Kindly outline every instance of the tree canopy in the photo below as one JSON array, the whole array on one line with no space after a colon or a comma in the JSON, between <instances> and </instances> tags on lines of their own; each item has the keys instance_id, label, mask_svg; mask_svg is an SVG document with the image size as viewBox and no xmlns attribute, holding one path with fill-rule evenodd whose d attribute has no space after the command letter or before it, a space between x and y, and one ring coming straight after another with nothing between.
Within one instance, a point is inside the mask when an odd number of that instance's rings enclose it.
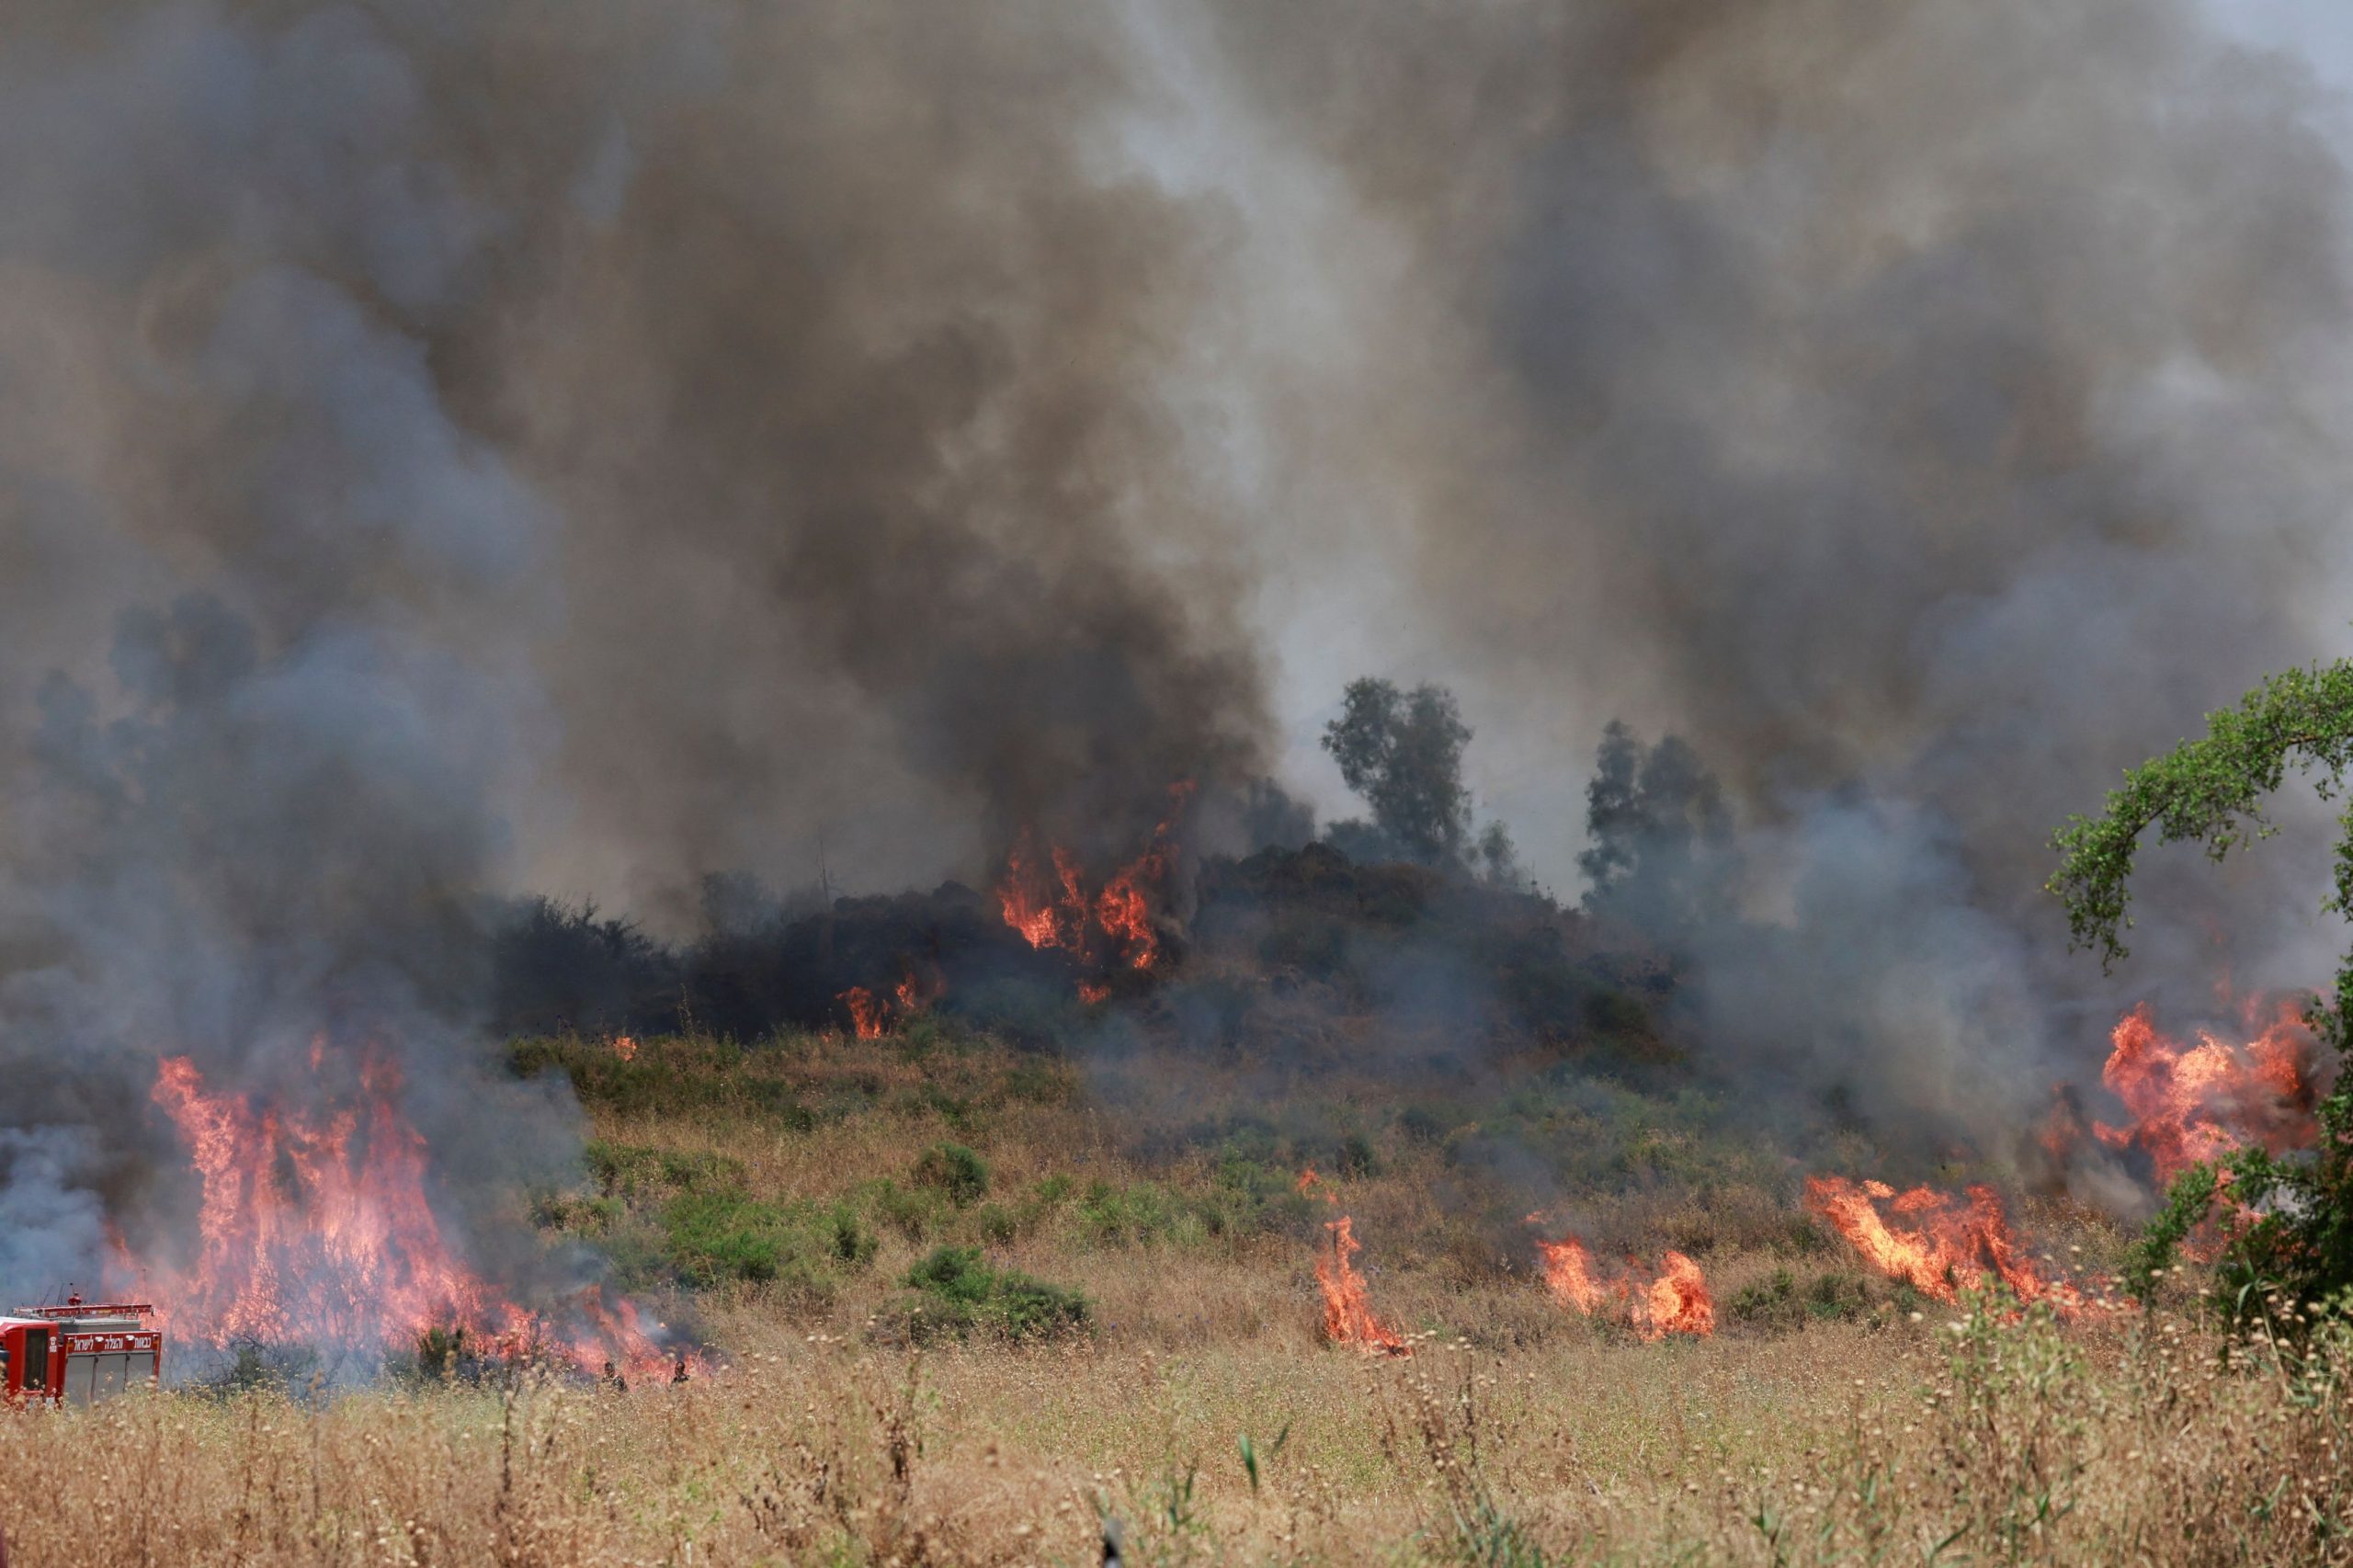
<instances>
[{"instance_id":1,"label":"tree canopy","mask_svg":"<svg viewBox=\"0 0 2353 1568\"><path fill-rule=\"evenodd\" d=\"M1733 858L1731 821L1717 780L1688 742L1670 734L1648 748L1625 722L1613 720L1605 730L1586 793L1588 848L1580 854L1578 864L1588 879L1587 908L1612 913L1660 938L1671 937L1703 926L1722 905Z\"/></svg>"},{"instance_id":2,"label":"tree canopy","mask_svg":"<svg viewBox=\"0 0 2353 1568\"><path fill-rule=\"evenodd\" d=\"M1321 744L1336 761L1347 788L1363 797L1372 812L1372 824L1394 853L1427 865L1461 865L1472 828L1471 797L1461 779L1461 759L1472 734L1450 691L1427 684L1405 692L1388 680L1367 677L1351 682L1345 691L1342 715L1327 724ZM1351 824L1336 824L1336 836Z\"/></svg>"},{"instance_id":3,"label":"tree canopy","mask_svg":"<svg viewBox=\"0 0 2353 1568\"><path fill-rule=\"evenodd\" d=\"M2150 828L2162 843L2200 843L2214 860L2277 831L2262 809L2293 766L2313 778L2324 800L2341 794L2347 767L2353 765L2353 660L2273 676L2236 706L2208 714L2208 733L2131 770L2097 816L2073 818L2052 839L2063 861L2047 885L2065 907L2074 944L2098 951L2108 965L2126 958L2135 853ZM2140 1267L2144 1278L2225 1192L2236 1213L2256 1215L2234 1234L2222 1262L2226 1307L2244 1313L2276 1289L2309 1301L2353 1288L2353 1085L2343 1072L2318 1108L2319 1144L2310 1154L2271 1158L2260 1149L2240 1150L2217 1169L2197 1166L2178 1178L2165 1213L2149 1232ZM2343 1056L2353 1019L2353 950L2348 950L2335 977L2333 997L2316 999L2306 1015L2316 1033ZM2353 916L2353 804L2340 813L2329 910Z\"/></svg>"}]
</instances>

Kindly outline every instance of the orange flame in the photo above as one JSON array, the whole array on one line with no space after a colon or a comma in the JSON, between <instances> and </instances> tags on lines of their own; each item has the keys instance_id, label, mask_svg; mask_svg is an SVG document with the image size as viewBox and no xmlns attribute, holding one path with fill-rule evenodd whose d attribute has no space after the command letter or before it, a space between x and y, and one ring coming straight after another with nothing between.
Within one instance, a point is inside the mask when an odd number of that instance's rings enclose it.
<instances>
[{"instance_id":1,"label":"orange flame","mask_svg":"<svg viewBox=\"0 0 2353 1568\"><path fill-rule=\"evenodd\" d=\"M2096 1122L2092 1131L2102 1142L2120 1151L2136 1147L2145 1151L2161 1187L2191 1164L2213 1161L2250 1142L2276 1154L2313 1144L2318 1134L2313 1041L2297 1002L2281 1000L2266 1028L2244 1046L2234 1046L2211 1032L2200 1031L2198 1046L2188 1047L2158 1031L2150 1007L2143 1004L2120 1019L2111 1035L2111 1051L2103 1069L2103 1080L2125 1105L2132 1119L2124 1128Z\"/></svg>"},{"instance_id":2,"label":"orange flame","mask_svg":"<svg viewBox=\"0 0 2353 1568\"><path fill-rule=\"evenodd\" d=\"M1324 1301L1324 1335L1331 1344L1351 1346L1369 1355L1406 1356L1412 1352L1404 1340L1381 1324L1369 1307L1365 1282L1351 1260L1363 1245L1353 1236L1352 1219L1344 1215L1325 1223L1331 1244L1327 1253L1318 1258L1313 1269Z\"/></svg>"},{"instance_id":3,"label":"orange flame","mask_svg":"<svg viewBox=\"0 0 2353 1568\"><path fill-rule=\"evenodd\" d=\"M638 1042L631 1036L620 1036L615 1038L612 1043L615 1053L622 1062L633 1062L638 1051Z\"/></svg>"},{"instance_id":4,"label":"orange flame","mask_svg":"<svg viewBox=\"0 0 2353 1568\"><path fill-rule=\"evenodd\" d=\"M1605 1307L1608 1293L1593 1274L1588 1250L1574 1236L1558 1243L1537 1242L1537 1245L1547 1287L1556 1298L1584 1314L1592 1315Z\"/></svg>"},{"instance_id":5,"label":"orange flame","mask_svg":"<svg viewBox=\"0 0 2353 1568\"><path fill-rule=\"evenodd\" d=\"M880 1002L869 988L854 987L840 994L837 999L845 1003L850 1013L858 1038L861 1040L880 1039L886 1031L886 1006Z\"/></svg>"},{"instance_id":6,"label":"orange flame","mask_svg":"<svg viewBox=\"0 0 2353 1568\"><path fill-rule=\"evenodd\" d=\"M997 891L1005 923L1021 934L1033 948L1079 949L1084 942L1087 903L1081 868L1068 851L1058 845L1049 847L1054 877L1050 881L1036 858L1033 835L1026 831L1008 854L1007 871Z\"/></svg>"},{"instance_id":7,"label":"orange flame","mask_svg":"<svg viewBox=\"0 0 2353 1568\"><path fill-rule=\"evenodd\" d=\"M256 1106L248 1095L210 1089L188 1056L162 1060L152 1096L176 1125L200 1179L198 1257L186 1273L135 1271L162 1305L158 1319L199 1344L221 1346L241 1338L382 1349L411 1343L430 1328L460 1328L504 1354L517 1355L555 1345L585 1369L610 1359L642 1372L671 1365L628 1301L608 1306L593 1288L571 1303L570 1316L586 1326L567 1335L552 1321L506 1300L457 1259L426 1198L427 1148L397 1108L401 1074L391 1058L370 1051L359 1063L360 1105L317 1110Z\"/></svg>"},{"instance_id":8,"label":"orange flame","mask_svg":"<svg viewBox=\"0 0 2353 1568\"><path fill-rule=\"evenodd\" d=\"M1083 981L1078 983L1078 993L1083 1003L1091 1006L1097 1005L1107 1000L1111 993L1108 985Z\"/></svg>"},{"instance_id":9,"label":"orange flame","mask_svg":"<svg viewBox=\"0 0 2353 1568\"><path fill-rule=\"evenodd\" d=\"M1163 947L1152 916L1154 895L1165 892L1176 857L1176 824L1195 786L1187 781L1171 788L1169 814L1156 825L1150 845L1137 859L1116 872L1090 897L1084 870L1074 855L1060 845L1049 846L1051 879L1037 855L1035 835L1025 830L1008 853L1006 870L996 890L1005 923L1037 949L1059 948L1089 963L1116 962L1144 971L1157 963Z\"/></svg>"},{"instance_id":10,"label":"orange flame","mask_svg":"<svg viewBox=\"0 0 2353 1568\"><path fill-rule=\"evenodd\" d=\"M1963 1291L1980 1289L1998 1278L2024 1302L2047 1301L2064 1315L2075 1315L2092 1305L2075 1286L2044 1277L2024 1255L2010 1232L1999 1198L1989 1186L1971 1186L1964 1199L1922 1186L1900 1192L1875 1179L1857 1183L1835 1176L1812 1176L1805 1183L1805 1207L1824 1219L1878 1271L1940 1301L1954 1302Z\"/></svg>"},{"instance_id":11,"label":"orange flame","mask_svg":"<svg viewBox=\"0 0 2353 1568\"><path fill-rule=\"evenodd\" d=\"M1713 1333L1716 1313L1701 1270L1694 1261L1676 1250L1665 1251L1660 1269L1654 1274L1631 1262L1627 1270L1607 1284L1597 1277L1589 1251L1574 1235L1558 1242L1536 1242L1547 1287L1555 1298L1586 1316L1594 1316L1615 1306L1643 1339L1654 1342L1673 1333L1704 1337Z\"/></svg>"}]
</instances>

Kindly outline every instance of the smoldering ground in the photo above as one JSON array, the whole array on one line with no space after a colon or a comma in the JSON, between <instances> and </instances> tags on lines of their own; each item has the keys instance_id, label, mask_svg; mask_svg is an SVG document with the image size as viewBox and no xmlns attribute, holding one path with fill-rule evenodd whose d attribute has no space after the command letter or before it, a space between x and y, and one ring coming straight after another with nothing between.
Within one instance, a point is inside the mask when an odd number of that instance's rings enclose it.
<instances>
[{"instance_id":1,"label":"smoldering ground","mask_svg":"<svg viewBox=\"0 0 2353 1568\"><path fill-rule=\"evenodd\" d=\"M1716 1049L1807 1092L1857 1084L1880 1119L1999 1128L2062 1067L2088 1069L2115 991L2065 959L2038 892L2051 825L2263 670L2328 652L2340 596L2344 176L2296 67L2219 42L2186 4L1521 0L1495 6L1060 6L416 4L0 7L0 1052L74 1066L7 1119L101 1128L91 1181L134 1185L156 1138L143 1087L163 1036L244 1076L347 1017L422 1053L415 1085L472 1082L486 895L536 885L672 916L713 869L887 885L979 869L1023 824L1125 851L1179 778L1240 779L1344 676L1389 662L1458 686L1495 762L1488 794L1551 877L1567 878L1591 747L1607 716L1688 733L1745 825L1744 900L1778 935L1700 956ZM2304 978L2312 881L2279 854L2239 880L2153 888L2142 971L2209 978L2208 927L2232 932L2248 981ZM493 1143L456 1092L424 1118L437 1149Z\"/></svg>"}]
</instances>

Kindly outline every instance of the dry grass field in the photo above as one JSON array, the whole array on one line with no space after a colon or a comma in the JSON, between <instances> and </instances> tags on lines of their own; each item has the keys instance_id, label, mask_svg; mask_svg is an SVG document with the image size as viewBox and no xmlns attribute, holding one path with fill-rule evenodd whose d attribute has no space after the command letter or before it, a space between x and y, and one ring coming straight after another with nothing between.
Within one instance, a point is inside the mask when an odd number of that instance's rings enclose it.
<instances>
[{"instance_id":1,"label":"dry grass field","mask_svg":"<svg viewBox=\"0 0 2353 1568\"><path fill-rule=\"evenodd\" d=\"M14 1410L0 1421L0 1516L15 1564L1086 1563L1116 1517L1131 1562L2316 1562L2353 1561L2346 1337L2329 1324L2303 1358L2220 1340L2177 1301L2080 1325L1914 1300L1862 1278L1800 1218L1770 1160L1707 1136L1684 1108L1569 1084L1517 1111L1631 1163L1608 1197L1576 1199L1579 1224L1609 1245L1691 1247L1715 1287L1719 1332L1652 1343L1555 1304L1494 1216L1529 1197L1480 1162L1463 1127L1405 1126L1381 1083L1275 1084L1213 1065L1131 1060L1082 1080L1060 1062L923 1034L871 1043L818 1037L749 1054L699 1040L650 1041L624 1062L604 1042L540 1042L522 1060L571 1071L594 1124L588 1176L576 1192L523 1195L544 1226L597 1237L655 1305L696 1321L711 1365L684 1385L616 1389L545 1373L394 1377L353 1392L280 1385L177 1390L82 1411ZM1410 1358L1371 1358L1324 1343L1313 1263L1327 1207L1295 1189L1290 1163L1325 1144L1331 1188L1357 1221L1372 1307L1413 1341ZM961 1324L950 1301L906 1283L938 1247L978 1247L984 1269L1082 1293L1086 1322L1010 1335L993 1296ZM2100 1267L2117 1238L2083 1216L2037 1213L2041 1230Z\"/></svg>"}]
</instances>

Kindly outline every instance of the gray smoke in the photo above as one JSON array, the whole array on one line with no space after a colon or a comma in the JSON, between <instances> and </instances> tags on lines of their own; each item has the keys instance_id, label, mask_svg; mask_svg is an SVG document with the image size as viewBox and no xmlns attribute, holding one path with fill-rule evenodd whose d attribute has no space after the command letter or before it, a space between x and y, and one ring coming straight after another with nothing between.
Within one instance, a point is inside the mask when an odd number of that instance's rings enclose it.
<instances>
[{"instance_id":1,"label":"gray smoke","mask_svg":"<svg viewBox=\"0 0 2353 1568\"><path fill-rule=\"evenodd\" d=\"M1268 132L1341 184L1304 222L1355 237L1337 288L1363 335L1348 378L1290 426L1305 467L1359 473L1363 540L1400 538L1427 649L1443 648L1485 737L1526 737L1490 779L1496 804L1541 863L1561 866L1577 835L1572 780L1608 716L1684 734L1725 780L1749 827L1750 899L1779 929L1702 947L1711 1042L1810 1092L1839 1088L1901 1126L1997 1142L2041 1104L2053 1076L2095 1074L2108 1026L2131 994L2203 1001L2226 932L2244 983L2313 980L2320 881L2312 854L2277 846L2228 876L2163 858L2131 969L2111 983L2076 959L2041 888L2052 827L2269 670L2341 651L2346 557L2346 173L2316 126L2325 102L2297 66L2220 41L2189 6L2141 0L1507 2L1475 7L1323 4L1220 6L1211 35Z\"/></svg>"},{"instance_id":2,"label":"gray smoke","mask_svg":"<svg viewBox=\"0 0 2353 1568\"><path fill-rule=\"evenodd\" d=\"M1573 862L1590 750L1609 716L1688 735L1746 823L1745 896L1778 934L1703 955L1713 1038L1810 1093L1846 1087L1883 1119L1984 1135L2095 1053L2121 994L2063 960L2040 888L2051 826L2266 669L2327 653L2344 583L2345 181L2297 70L2221 42L2177 0L1506 0L1473 7L1358 3L770 6L742 0L0 5L0 1047L10 1127L85 1129L74 1161L17 1162L127 1208L172 1206L146 1089L158 1052L187 1050L225 1081L283 1083L315 1033L395 1040L449 1182L559 1166L570 1135L562 1108L489 1089L476 1012L487 901L521 886L594 895L663 918L711 870L881 884L976 869L1030 823L1103 852L1140 843L1176 779L1243 780L1271 744L1265 667L1321 699L1371 664L1455 684L1498 766L1488 790L1540 867ZM2204 987L2211 928L2233 934L2247 983L2302 977L2316 883L2282 855L2223 880L2184 876L2154 897L2139 971Z\"/></svg>"},{"instance_id":3,"label":"gray smoke","mask_svg":"<svg viewBox=\"0 0 2353 1568\"><path fill-rule=\"evenodd\" d=\"M1158 191L1109 155L1131 83L1118 28L1042 6L786 10L749 4L0 5L0 1046L9 1127L83 1140L72 1168L26 1143L6 1177L17 1267L96 1270L85 1204L46 1202L63 1188L101 1193L135 1245L186 1252L186 1159L148 1099L159 1055L190 1053L214 1086L313 1093L312 1040L338 1044L317 1094L339 1096L366 1049L393 1051L453 1212L565 1167L574 1119L540 1091L502 1084L480 1022L485 929L499 894L534 885L669 910L711 870L886 881L972 870L1032 822L1084 847L1133 851L1180 780L1244 778L1266 724L1227 545L1238 528L1160 385L1220 268L1220 220ZM478 1214L460 1243L499 1250Z\"/></svg>"}]
</instances>

